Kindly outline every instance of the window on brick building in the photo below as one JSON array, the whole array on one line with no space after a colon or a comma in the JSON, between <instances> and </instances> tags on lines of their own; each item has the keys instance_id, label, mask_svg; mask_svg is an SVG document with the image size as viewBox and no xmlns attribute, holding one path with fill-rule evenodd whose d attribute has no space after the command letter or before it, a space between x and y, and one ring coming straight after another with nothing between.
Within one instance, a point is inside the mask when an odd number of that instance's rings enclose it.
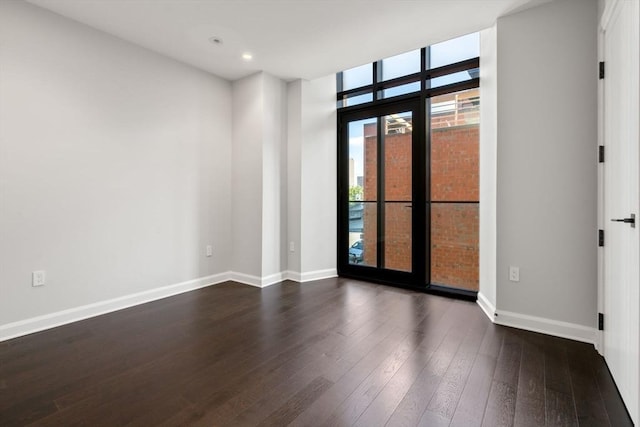
<instances>
[{"instance_id":1,"label":"window on brick building","mask_svg":"<svg viewBox=\"0 0 640 427\"><path fill-rule=\"evenodd\" d=\"M337 74L337 96L339 137L339 271L341 275L436 291L475 297L478 289L479 205L479 35L475 33L401 54Z\"/></svg>"}]
</instances>

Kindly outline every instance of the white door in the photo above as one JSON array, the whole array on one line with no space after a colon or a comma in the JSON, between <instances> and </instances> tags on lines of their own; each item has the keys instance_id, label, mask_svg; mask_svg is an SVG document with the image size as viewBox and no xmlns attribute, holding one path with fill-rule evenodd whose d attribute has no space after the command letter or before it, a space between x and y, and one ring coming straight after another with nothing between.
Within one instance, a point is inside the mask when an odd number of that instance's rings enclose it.
<instances>
[{"instance_id":1,"label":"white door","mask_svg":"<svg viewBox=\"0 0 640 427\"><path fill-rule=\"evenodd\" d=\"M603 82L603 136L605 149L604 178L604 228L605 232L603 301L604 317L604 357L635 425L639 423L639 400L640 278L640 225L637 217L635 229L630 222L613 222L612 219L624 219L640 213L639 191L640 141L639 125L640 117L640 75L639 32L640 12L638 0L608 0L601 24L603 32L603 52L605 64L605 76Z\"/></svg>"}]
</instances>

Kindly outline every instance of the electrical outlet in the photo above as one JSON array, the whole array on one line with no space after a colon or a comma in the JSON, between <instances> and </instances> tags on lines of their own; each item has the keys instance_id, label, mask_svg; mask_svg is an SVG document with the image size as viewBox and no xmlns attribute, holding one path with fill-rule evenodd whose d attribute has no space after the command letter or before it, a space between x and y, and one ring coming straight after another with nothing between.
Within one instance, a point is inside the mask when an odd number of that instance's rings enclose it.
<instances>
[{"instance_id":1,"label":"electrical outlet","mask_svg":"<svg viewBox=\"0 0 640 427\"><path fill-rule=\"evenodd\" d=\"M44 286L45 284L46 279L46 275L45 271L33 271L32 274L32 286L35 287Z\"/></svg>"},{"instance_id":2,"label":"electrical outlet","mask_svg":"<svg viewBox=\"0 0 640 427\"><path fill-rule=\"evenodd\" d=\"M519 282L519 267L514 266L510 266L509 269L509 280L513 282Z\"/></svg>"},{"instance_id":3,"label":"electrical outlet","mask_svg":"<svg viewBox=\"0 0 640 427\"><path fill-rule=\"evenodd\" d=\"M207 257L211 257L213 253L212 245L207 245L206 248L206 255Z\"/></svg>"},{"instance_id":4,"label":"electrical outlet","mask_svg":"<svg viewBox=\"0 0 640 427\"><path fill-rule=\"evenodd\" d=\"M295 245L294 241L290 241L289 248L290 252L295 252Z\"/></svg>"}]
</instances>

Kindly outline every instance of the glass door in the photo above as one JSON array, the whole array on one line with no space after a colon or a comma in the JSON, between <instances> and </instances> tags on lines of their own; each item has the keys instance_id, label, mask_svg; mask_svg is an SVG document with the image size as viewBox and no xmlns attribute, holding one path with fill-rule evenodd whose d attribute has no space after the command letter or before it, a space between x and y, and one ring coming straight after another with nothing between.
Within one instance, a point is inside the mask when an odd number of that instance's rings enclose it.
<instances>
[{"instance_id":1,"label":"glass door","mask_svg":"<svg viewBox=\"0 0 640 427\"><path fill-rule=\"evenodd\" d=\"M391 281L395 284L414 286L420 283L419 277L424 277L424 262L415 261L424 258L424 228L424 200L416 200L424 191L422 181L414 176L424 176L424 163L416 150L420 151L417 134L422 131L424 121L420 119L417 101L397 103L364 112L355 113L343 116L340 125L341 132L340 159L340 222L341 226L339 260L341 273L381 281Z\"/></svg>"},{"instance_id":2,"label":"glass door","mask_svg":"<svg viewBox=\"0 0 640 427\"><path fill-rule=\"evenodd\" d=\"M479 105L479 88L474 88L431 97L427 101L427 106L429 133L429 168L427 204L430 220L429 234L430 238L429 250L425 260L430 273L425 280L430 283L431 290L439 290L462 295L475 296L479 286Z\"/></svg>"}]
</instances>

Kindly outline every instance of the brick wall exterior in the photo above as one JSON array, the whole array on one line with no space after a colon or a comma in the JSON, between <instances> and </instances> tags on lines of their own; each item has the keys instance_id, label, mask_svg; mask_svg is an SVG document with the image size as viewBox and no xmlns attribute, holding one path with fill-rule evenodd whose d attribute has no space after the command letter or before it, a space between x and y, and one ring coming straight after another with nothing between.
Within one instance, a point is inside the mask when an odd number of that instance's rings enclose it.
<instances>
[{"instance_id":1,"label":"brick wall exterior","mask_svg":"<svg viewBox=\"0 0 640 427\"><path fill-rule=\"evenodd\" d=\"M436 201L479 201L479 125L466 125L456 127L432 129L431 138L431 200Z\"/></svg>"},{"instance_id":2,"label":"brick wall exterior","mask_svg":"<svg viewBox=\"0 0 640 427\"><path fill-rule=\"evenodd\" d=\"M479 128L478 124L436 128L431 131L431 189L433 201L431 211L431 282L466 289L477 290L479 273L479 221L477 204L435 203L439 201L477 201L479 197ZM385 136L385 201L411 200L411 134L396 134ZM411 210L406 203L387 203L386 210L385 267L398 270L411 271ZM377 194L377 139L375 133L375 125L366 125L364 135L364 200L375 201ZM363 264L376 266L377 224L375 202L365 206L363 231L364 251Z\"/></svg>"},{"instance_id":3,"label":"brick wall exterior","mask_svg":"<svg viewBox=\"0 0 640 427\"><path fill-rule=\"evenodd\" d=\"M431 282L470 290L478 290L479 272L479 211L478 204L452 204L433 203L431 209Z\"/></svg>"},{"instance_id":4,"label":"brick wall exterior","mask_svg":"<svg viewBox=\"0 0 640 427\"><path fill-rule=\"evenodd\" d=\"M365 201L377 201L377 147L376 124L369 124L364 126L364 177L363 181L364 183L363 196ZM363 264L373 266L377 266L377 207L375 203L366 203L363 215L363 239L364 249Z\"/></svg>"}]
</instances>

